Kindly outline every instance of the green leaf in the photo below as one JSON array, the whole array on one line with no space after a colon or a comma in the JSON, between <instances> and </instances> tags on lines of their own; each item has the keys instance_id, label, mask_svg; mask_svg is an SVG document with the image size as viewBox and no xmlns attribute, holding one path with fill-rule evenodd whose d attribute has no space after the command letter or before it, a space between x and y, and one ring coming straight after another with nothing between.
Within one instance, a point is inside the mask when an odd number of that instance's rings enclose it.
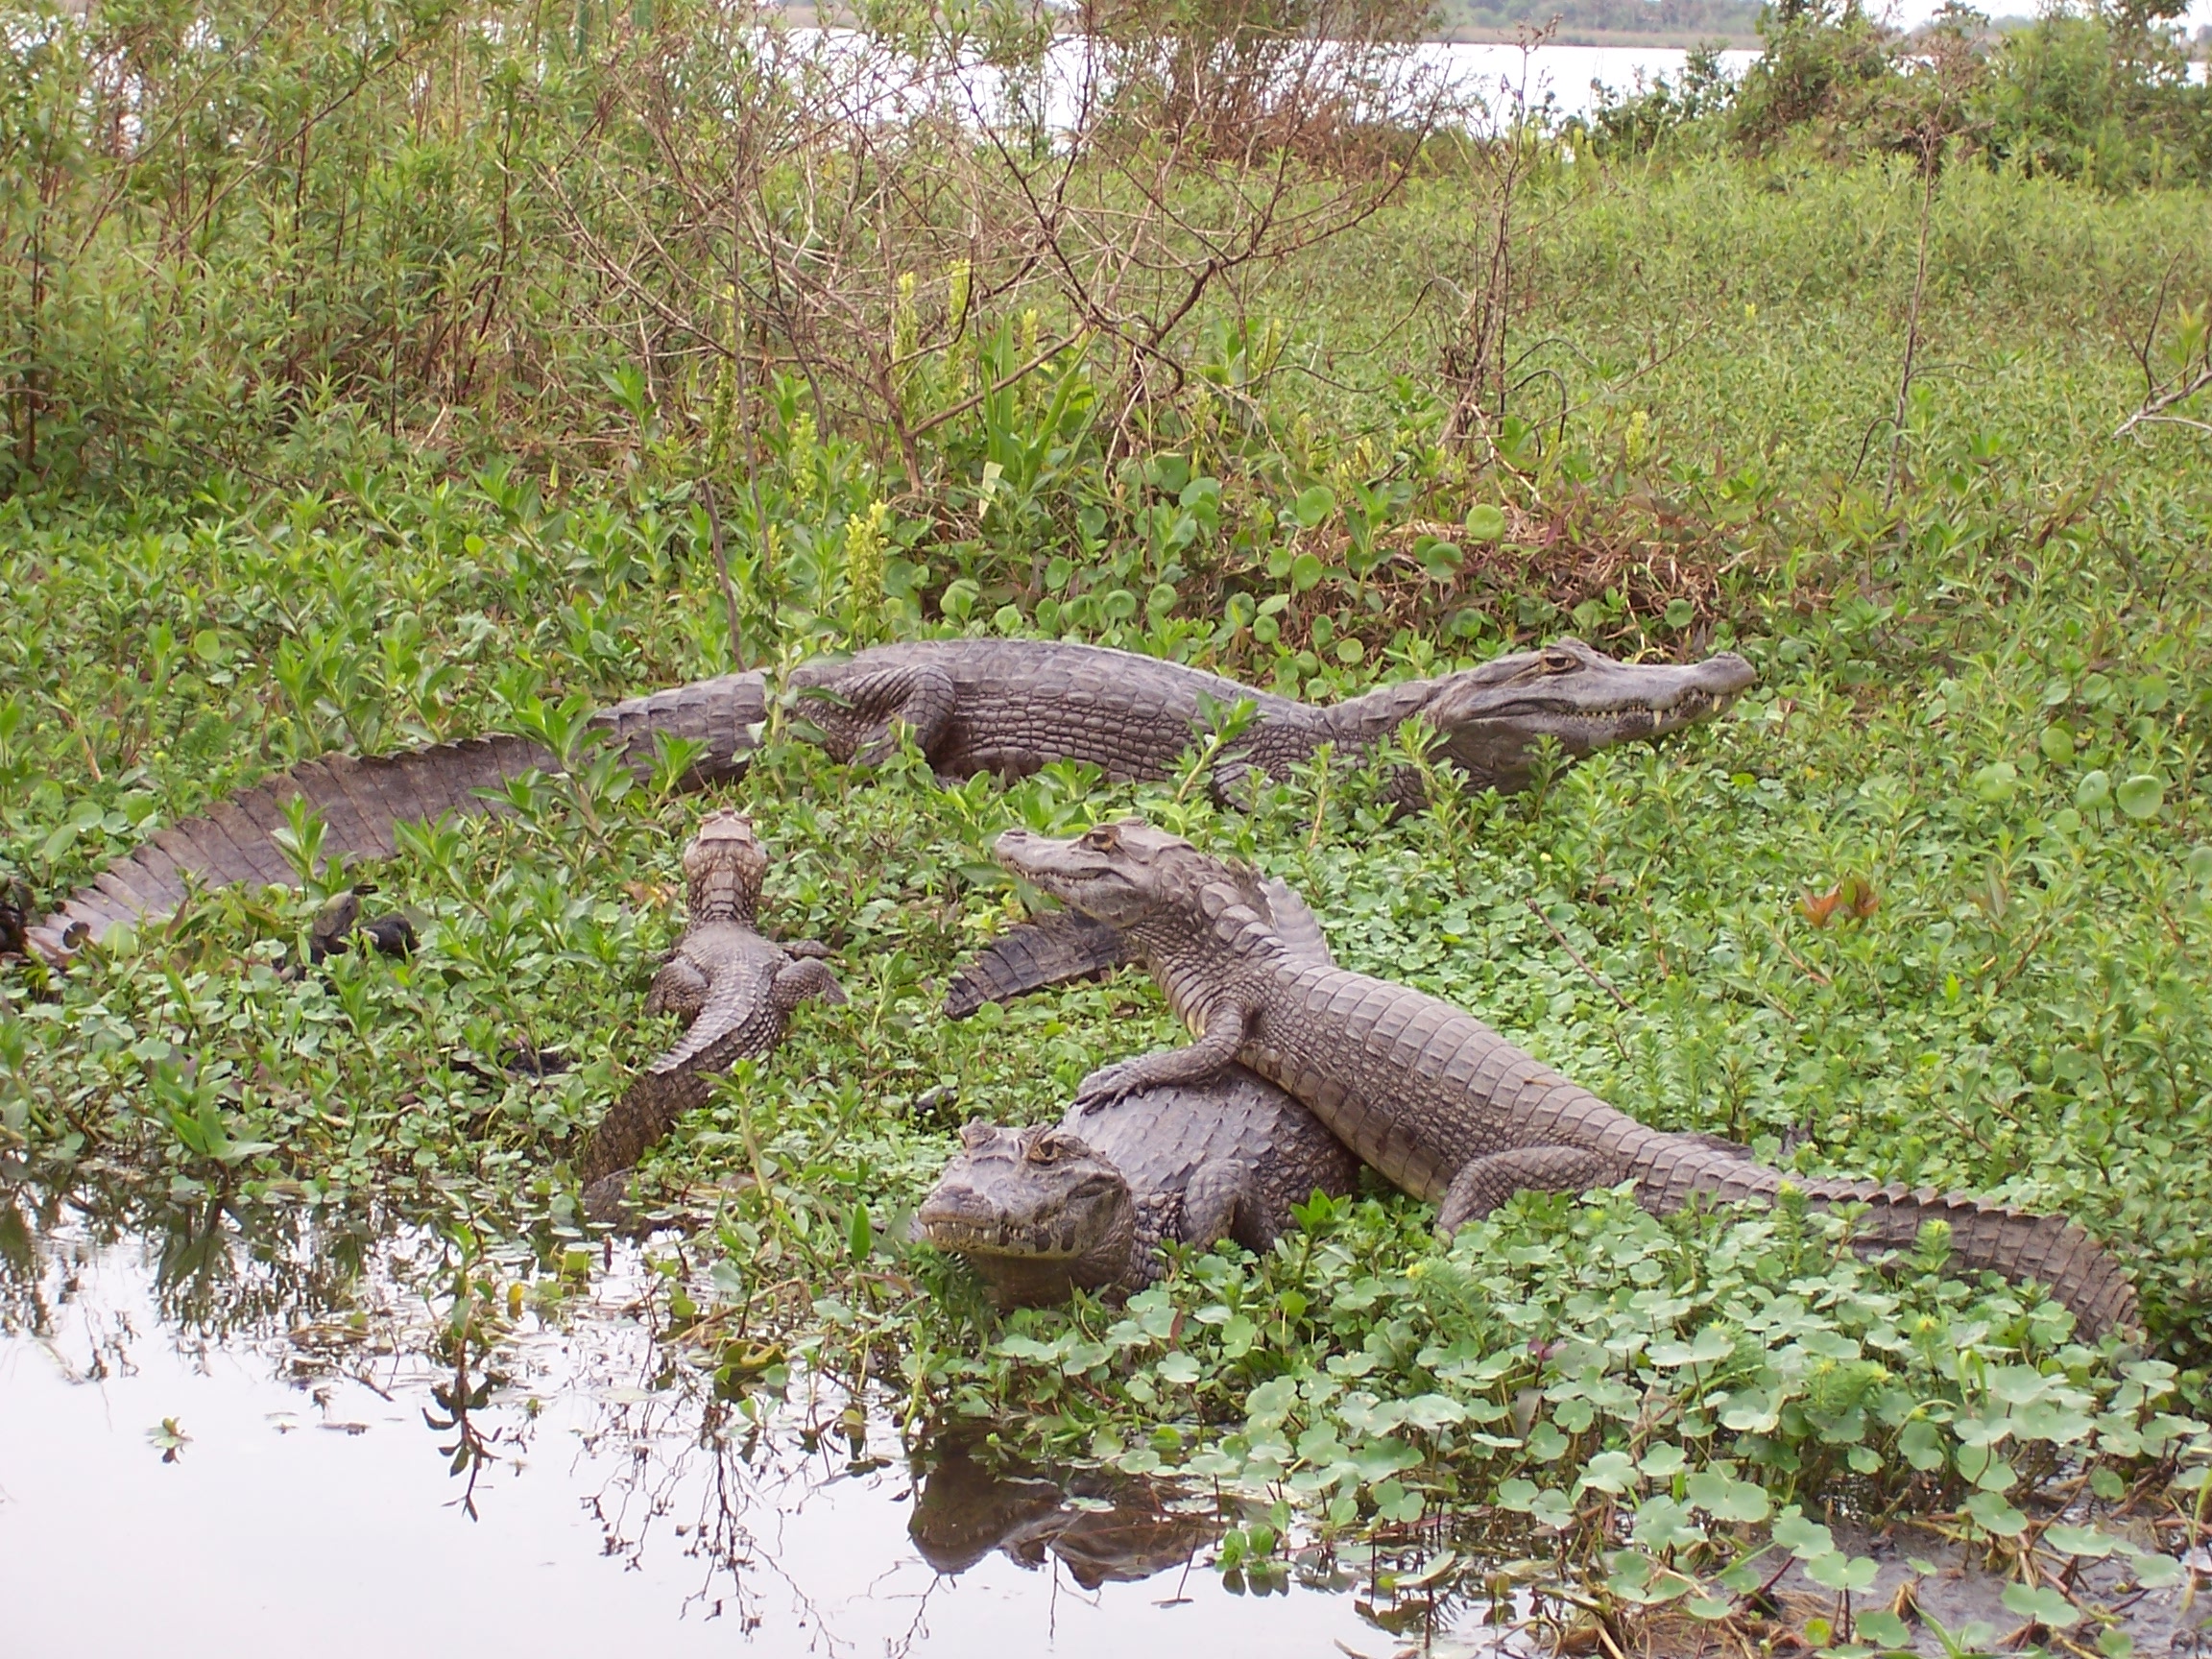
<instances>
[{"instance_id":1,"label":"green leaf","mask_svg":"<svg viewBox=\"0 0 2212 1659\"><path fill-rule=\"evenodd\" d=\"M2150 773L2131 775L2118 786L2115 796L2121 810L2131 819L2146 821L2157 817L2163 805L2165 786L2162 780Z\"/></svg>"},{"instance_id":2,"label":"green leaf","mask_svg":"<svg viewBox=\"0 0 2212 1659\"><path fill-rule=\"evenodd\" d=\"M1754 1524L1766 1519L1771 1509L1771 1501L1766 1490L1756 1482L1731 1478L1713 1470L1699 1470L1687 1477L1686 1493L1691 1503L1720 1520Z\"/></svg>"},{"instance_id":3,"label":"green leaf","mask_svg":"<svg viewBox=\"0 0 2212 1659\"><path fill-rule=\"evenodd\" d=\"M1879 1573L1879 1565L1873 1558L1849 1556L1838 1551L1815 1556L1805 1562L1806 1575L1815 1583L1839 1593L1863 1591L1873 1584Z\"/></svg>"},{"instance_id":4,"label":"green leaf","mask_svg":"<svg viewBox=\"0 0 2212 1659\"><path fill-rule=\"evenodd\" d=\"M1508 524L1502 508L1488 504L1479 504L1469 511L1465 522L1467 533L1471 540L1487 542L1496 541L1503 535Z\"/></svg>"},{"instance_id":5,"label":"green leaf","mask_svg":"<svg viewBox=\"0 0 2212 1659\"><path fill-rule=\"evenodd\" d=\"M2120 1548L2120 1541L2092 1528L2067 1525L2052 1525L2042 1533L2041 1542L2056 1551L2078 1557L2105 1558Z\"/></svg>"},{"instance_id":6,"label":"green leaf","mask_svg":"<svg viewBox=\"0 0 2212 1659\"><path fill-rule=\"evenodd\" d=\"M1202 1369L1196 1359L1187 1353L1175 1352L1163 1357L1155 1367L1157 1374L1166 1382L1181 1386L1187 1386L1197 1382L1202 1374Z\"/></svg>"},{"instance_id":7,"label":"green leaf","mask_svg":"<svg viewBox=\"0 0 2212 1659\"><path fill-rule=\"evenodd\" d=\"M2143 1588L2152 1590L2170 1588L2182 1583L2188 1575L2182 1563L2173 1557L2161 1554L2145 1554L2135 1561L2132 1572L2134 1582Z\"/></svg>"},{"instance_id":8,"label":"green leaf","mask_svg":"<svg viewBox=\"0 0 2212 1659\"><path fill-rule=\"evenodd\" d=\"M2077 785L2075 796L2076 806L2084 811L2102 809L2111 801L2111 783L2108 774L2101 769L2093 769L2081 777Z\"/></svg>"},{"instance_id":9,"label":"green leaf","mask_svg":"<svg viewBox=\"0 0 2212 1659\"><path fill-rule=\"evenodd\" d=\"M1985 765L1973 774L1970 782L1976 794L1986 803L1998 804L2009 800L2016 790L2018 779L2017 769L2010 761L1999 760Z\"/></svg>"},{"instance_id":10,"label":"green leaf","mask_svg":"<svg viewBox=\"0 0 2212 1659\"><path fill-rule=\"evenodd\" d=\"M1914 1469L1924 1472L1933 1472L1941 1469L1947 1460L1944 1437L1936 1426L1924 1419L1915 1419L1906 1425L1899 1436L1899 1452Z\"/></svg>"},{"instance_id":11,"label":"green leaf","mask_svg":"<svg viewBox=\"0 0 2212 1659\"><path fill-rule=\"evenodd\" d=\"M2070 765L2076 757L2076 745L2072 734L2064 726L2049 725L2044 728L2038 739L2039 750L2046 759L2056 765Z\"/></svg>"},{"instance_id":12,"label":"green leaf","mask_svg":"<svg viewBox=\"0 0 2212 1659\"><path fill-rule=\"evenodd\" d=\"M1996 1398L2009 1405L2023 1405L2039 1398L2051 1390L2054 1381L2033 1367L2023 1365L2010 1365L1992 1368L1986 1378L1989 1392Z\"/></svg>"},{"instance_id":13,"label":"green leaf","mask_svg":"<svg viewBox=\"0 0 2212 1659\"><path fill-rule=\"evenodd\" d=\"M2064 1630L2080 1622L2083 1615L2060 1590L2049 1585L2032 1587L2016 1583L2008 1586L2000 1599L2005 1608L2018 1616L2054 1629Z\"/></svg>"},{"instance_id":14,"label":"green leaf","mask_svg":"<svg viewBox=\"0 0 2212 1659\"><path fill-rule=\"evenodd\" d=\"M1315 485L1300 493L1294 499L1293 514L1300 525L1308 529L1315 528L1329 518L1335 509L1336 499L1334 493L1326 486Z\"/></svg>"},{"instance_id":15,"label":"green leaf","mask_svg":"<svg viewBox=\"0 0 2212 1659\"><path fill-rule=\"evenodd\" d=\"M1789 1551L1801 1562L1836 1552L1836 1545L1830 1528L1804 1516L1795 1505L1785 1510L1772 1528L1773 1542Z\"/></svg>"},{"instance_id":16,"label":"green leaf","mask_svg":"<svg viewBox=\"0 0 2212 1659\"><path fill-rule=\"evenodd\" d=\"M1294 590L1301 593L1308 591L1320 582L1325 572L1325 568L1320 559L1310 552L1300 553L1293 561L1290 569L1291 584Z\"/></svg>"},{"instance_id":17,"label":"green leaf","mask_svg":"<svg viewBox=\"0 0 2212 1659\"><path fill-rule=\"evenodd\" d=\"M1982 1490L1973 1494L1964 1505L1967 1512L1988 1532L1998 1537L2015 1537L2025 1530L2028 1524L2027 1517L2007 1500L2001 1492Z\"/></svg>"},{"instance_id":18,"label":"green leaf","mask_svg":"<svg viewBox=\"0 0 2212 1659\"><path fill-rule=\"evenodd\" d=\"M1623 1493L1635 1484L1635 1465L1623 1452L1607 1450L1592 1458L1577 1482L1575 1489L1577 1494L1586 1489L1594 1489L1615 1495Z\"/></svg>"},{"instance_id":19,"label":"green leaf","mask_svg":"<svg viewBox=\"0 0 2212 1659\"><path fill-rule=\"evenodd\" d=\"M1572 1502L1564 1492L1554 1489L1547 1489L1539 1495L1529 1510L1532 1519L1553 1530L1563 1530L1574 1523L1575 1513Z\"/></svg>"},{"instance_id":20,"label":"green leaf","mask_svg":"<svg viewBox=\"0 0 2212 1659\"><path fill-rule=\"evenodd\" d=\"M1904 1649L1911 1647L1911 1632L1907 1621L1894 1612L1884 1608L1859 1613L1856 1619L1856 1631L1861 1640L1886 1649Z\"/></svg>"}]
</instances>

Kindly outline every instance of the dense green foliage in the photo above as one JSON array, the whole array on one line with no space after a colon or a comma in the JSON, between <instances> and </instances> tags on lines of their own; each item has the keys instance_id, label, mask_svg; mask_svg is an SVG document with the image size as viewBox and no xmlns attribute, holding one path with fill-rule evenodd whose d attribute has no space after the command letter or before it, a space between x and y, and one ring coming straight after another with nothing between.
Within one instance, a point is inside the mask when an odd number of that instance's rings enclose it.
<instances>
[{"instance_id":1,"label":"dense green foliage","mask_svg":"<svg viewBox=\"0 0 2212 1659\"><path fill-rule=\"evenodd\" d=\"M2212 85L2192 76L2188 43L2152 10L2049 11L2028 25L1991 34L1986 15L1956 3L1911 35L1887 27L1854 0L1787 0L1762 13L1763 53L1738 83L1721 76L1711 53L1694 53L1683 76L1607 102L1591 124L1600 141L1617 148L1735 146L1759 150L1792 141L1835 155L1886 151L1912 155L1933 170L1948 156L1970 157L1991 166L2122 188L2212 176Z\"/></svg>"},{"instance_id":2,"label":"dense green foliage","mask_svg":"<svg viewBox=\"0 0 2212 1659\"><path fill-rule=\"evenodd\" d=\"M2212 478L2196 426L2122 421L2198 361L2212 258L2200 188L2097 192L2048 169L1948 169L1936 192L1909 159L1672 154L1616 168L1538 139L1439 151L1345 218L1342 179L1300 171L1295 189L1343 221L1196 294L1144 347L1090 335L1072 289L992 287L992 256L905 223L840 333L767 307L787 245L746 242L744 304L657 254L621 278L575 229L618 226L655 155L611 90L639 39L412 37L459 14L394 12L392 42L348 60L292 12L178 108L232 100L168 172L64 144L65 67L18 57L16 119L54 138L55 173L8 205L13 495L0 512L0 862L48 905L156 827L298 757L505 727L537 733L578 765L512 789L509 816L424 830L371 876L422 920L418 955L288 971L323 892L219 895L60 975L12 965L0 984L0 1167L172 1198L398 1210L533 1244L549 1276L591 1267L564 1158L666 1031L636 1012L677 916L676 854L702 803L589 756L582 709L731 663L705 487L712 485L751 661L935 631L1066 634L1198 661L1316 699L1572 629L1623 654L1744 650L1762 684L1716 726L1586 763L1522 800L1458 799L1393 823L1371 772L1300 775L1226 816L1187 781L1112 790L1072 770L944 787L910 757L867 777L782 740L734 787L773 853L771 926L836 944L851 1005L805 1012L776 1057L740 1068L648 1166L649 1190L716 1213L669 1285L670 1317L741 1392L802 1361L887 1387L918 1427L985 1418L1021 1450L1185 1475L1286 1506L1234 1534L1223 1563L1260 1573L1292 1516L1334 1536L1463 1528L1494 1550L1551 1527L1611 1600L1725 1614L1767 1536L1839 1592L1866 1570L1809 1515L1824 1507L1948 1517L2016 1568L2022 1619L2070 1620L2047 1575L2113 1545L2095 1524L2044 1529L2054 1497L2203 1506L2212 1205L2207 1006ZM1199 1253L1142 1299L997 1319L962 1269L901 1240L963 1117L1052 1118L1090 1066L1177 1036L1150 985L1130 975L946 1025L935 1000L953 963L1020 910L983 849L1009 823L1068 830L1133 807L1307 891L1344 961L1450 997L1648 1122L1740 1136L1789 1167L1962 1188L2073 1215L2123 1253L2144 1294L2151 1354L2094 1353L2016 1288L1944 1280L1939 1239L1885 1274L1791 1212L1648 1219L1618 1198L1522 1203L1438 1253L1423 1207L1382 1192L1312 1210L1274 1256ZM972 146L923 130L906 157L789 150L761 188L775 211ZM1499 397L1460 398L1444 373L1484 291L1505 319ZM198 50L172 19L108 9L130 51ZM1191 223L1248 200L1213 161L1188 175ZM1070 215L1135 201L1110 147ZM670 23L651 61L704 49ZM1510 272L1482 275L1502 224Z\"/></svg>"}]
</instances>

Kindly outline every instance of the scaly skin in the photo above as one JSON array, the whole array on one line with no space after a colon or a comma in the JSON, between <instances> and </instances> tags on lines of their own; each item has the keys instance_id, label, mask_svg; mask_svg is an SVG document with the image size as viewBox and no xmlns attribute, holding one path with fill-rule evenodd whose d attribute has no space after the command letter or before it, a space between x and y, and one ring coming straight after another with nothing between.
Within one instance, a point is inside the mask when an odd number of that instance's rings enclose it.
<instances>
[{"instance_id":1,"label":"scaly skin","mask_svg":"<svg viewBox=\"0 0 2212 1659\"><path fill-rule=\"evenodd\" d=\"M880 759L902 721L941 774L1024 774L1060 759L1093 762L1117 779L1166 778L1200 732L1209 700L1223 713L1249 698L1258 716L1215 766L1215 790L1230 795L1252 767L1278 774L1330 743L1342 755L1364 751L1417 714L1439 730L1443 755L1464 768L1473 786L1521 787L1535 742L1549 733L1571 757L1629 737L1655 737L1713 714L1752 681L1748 664L1728 653L1690 666L1619 664L1571 640L1432 680L1409 681L1320 709L1186 666L1105 648L1024 640L955 639L897 644L802 664L789 678L805 716L839 758ZM325 820L325 857L391 856L396 825L498 808L479 795L530 769L555 770L558 759L530 739L496 735L365 760L335 754L308 762L164 830L104 873L29 934L32 946L56 962L116 926L175 911L189 888L245 881L286 885L295 878L274 836L287 802L301 798ZM728 778L744 770L769 706L765 676L754 672L726 676L620 703L594 716L640 769L651 763L656 733L704 742L693 780Z\"/></svg>"},{"instance_id":2,"label":"scaly skin","mask_svg":"<svg viewBox=\"0 0 2212 1659\"><path fill-rule=\"evenodd\" d=\"M1096 1113L1071 1112L1060 1125L1007 1129L975 1120L962 1128L963 1147L916 1213L917 1236L969 1260L1001 1307L1039 1306L1065 1300L1078 1287L1123 1297L1161 1276L1163 1240L1203 1244L1228 1237L1255 1251L1268 1249L1288 1222L1290 1207L1319 1190L1337 1196L1353 1190L1358 1162L1313 1116L1280 1090L1245 1070L1233 1069L1213 1084L1138 1092Z\"/></svg>"},{"instance_id":3,"label":"scaly skin","mask_svg":"<svg viewBox=\"0 0 2212 1659\"><path fill-rule=\"evenodd\" d=\"M1049 912L1005 932L966 963L947 989L942 1011L948 1019L960 1020L972 1015L985 1002L1002 1002L1045 987L1105 974L1138 958L1134 946L1116 928L1072 911ZM1262 882L1262 897L1275 930L1290 947L1325 963L1332 959L1318 921L1303 899L1277 878Z\"/></svg>"},{"instance_id":4,"label":"scaly skin","mask_svg":"<svg viewBox=\"0 0 2212 1659\"><path fill-rule=\"evenodd\" d=\"M1691 665L1623 664L1571 639L1434 679L1401 682L1324 709L1299 703L1181 664L1102 647L1018 638L910 642L872 648L846 661L815 660L795 669L788 684L838 759L878 760L891 750L900 724L940 774L963 777L985 771L1020 777L1060 759L1095 763L1114 781L1166 778L1205 726L1208 704L1224 716L1242 700L1255 705L1253 723L1225 749L1213 778L1217 795L1233 799L1242 775L1255 768L1278 777L1330 744L1341 755L1358 755L1392 735L1409 718L1424 717L1440 734L1440 756L1461 767L1473 788L1524 786L1537 740L1549 733L1571 758L1632 737L1655 737L1713 715L1753 682L1752 669L1728 652Z\"/></svg>"},{"instance_id":5,"label":"scaly skin","mask_svg":"<svg viewBox=\"0 0 2212 1659\"><path fill-rule=\"evenodd\" d=\"M710 1077L743 1057L765 1055L781 1041L792 1011L806 998L843 1004L844 993L821 958L827 951L817 944L777 945L757 932L756 918L767 863L749 820L733 810L709 813L683 855L687 886L687 926L650 989L645 1012L676 1011L689 1025L684 1038L651 1063L594 1130L576 1165L589 1216L606 1219L620 1210L622 1175L690 1109L707 1099Z\"/></svg>"},{"instance_id":6,"label":"scaly skin","mask_svg":"<svg viewBox=\"0 0 2212 1659\"><path fill-rule=\"evenodd\" d=\"M996 844L1000 863L1072 908L1118 928L1133 941L1177 1014L1200 1036L1190 1046L1114 1064L1086 1080L1078 1105L1098 1107L1141 1090L1206 1083L1239 1063L1289 1092L1368 1164L1416 1197L1440 1202L1439 1232L1446 1236L1524 1190L1575 1190L1633 1181L1645 1206L1665 1214L1699 1192L1724 1200L1771 1200L1786 1183L1783 1174L1702 1138L1650 1130L1538 1062L1468 1014L1410 988L1333 968L1286 948L1251 896L1252 873L1200 854L1187 842L1133 820L1063 842L1010 830ZM1866 1205L1858 1237L1868 1246L1911 1247L1927 1218L1949 1222L1953 1258L1965 1266L2046 1284L2090 1336L2137 1326L2136 1296L2115 1262L2064 1218L2026 1215L1971 1199L1840 1181L1792 1181L1815 1205Z\"/></svg>"}]
</instances>

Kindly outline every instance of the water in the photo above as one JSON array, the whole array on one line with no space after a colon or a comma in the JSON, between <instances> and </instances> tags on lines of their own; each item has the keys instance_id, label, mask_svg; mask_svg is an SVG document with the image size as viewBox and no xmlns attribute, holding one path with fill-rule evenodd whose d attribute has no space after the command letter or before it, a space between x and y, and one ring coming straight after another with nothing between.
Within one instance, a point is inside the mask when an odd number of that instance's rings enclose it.
<instances>
[{"instance_id":1,"label":"water","mask_svg":"<svg viewBox=\"0 0 2212 1659\"><path fill-rule=\"evenodd\" d=\"M1524 54L1509 44L1432 43L1419 47L1422 62L1438 68L1455 90L1479 97L1494 109L1524 100L1532 110L1550 101L1557 117L1586 116L1597 107L1600 88L1619 96L1662 77L1678 84L1689 56L1684 49L1653 46L1545 45ZM1731 50L1719 54L1721 70L1731 78L1739 78L1760 56L1755 50Z\"/></svg>"},{"instance_id":2,"label":"water","mask_svg":"<svg viewBox=\"0 0 2212 1659\"><path fill-rule=\"evenodd\" d=\"M1064 1655L1262 1651L1275 1656L1495 1651L1484 1627L1425 1647L1419 1599L1407 1640L1363 1617L1363 1599L1319 1573L1271 1595L1233 1595L1206 1563L1220 1527L1213 1518L1033 1481L1008 1486L955 1459L922 1485L879 1411L859 1425L836 1391L797 1382L753 1419L659 1344L638 1315L650 1273L637 1252L617 1256L560 1310L520 1314L486 1362L462 1377L434 1358L453 1282L437 1240L307 1232L250 1250L230 1223L141 1238L56 1213L32 1225L1 1198L0 1347L0 1583L10 1652L379 1655L407 1651Z\"/></svg>"},{"instance_id":3,"label":"water","mask_svg":"<svg viewBox=\"0 0 2212 1659\"><path fill-rule=\"evenodd\" d=\"M1041 106L1046 128L1062 134L1075 128L1103 87L1107 70L1094 43L1075 35L1053 43L1040 81L1013 99L1007 79L990 64L970 60L955 66L916 63L845 30L791 29L779 52L792 73L803 63L813 66L818 96L848 119L865 123L935 105L967 121L1012 120L1016 107ZM1518 108L1548 111L1554 121L1592 112L1603 92L1625 95L1660 77L1679 81L1689 55L1681 47L1546 45L1525 52L1512 44L1427 42L1412 47L1409 77L1440 84L1469 108L1467 118L1481 127ZM1720 52L1722 72L1739 78L1760 55L1753 50ZM1395 84L1410 85L1407 73L1392 76Z\"/></svg>"},{"instance_id":4,"label":"water","mask_svg":"<svg viewBox=\"0 0 2212 1659\"><path fill-rule=\"evenodd\" d=\"M223 1213L146 1214L0 1193L0 1592L8 1654L158 1652L167 1655L542 1653L1169 1656L1183 1653L1513 1659L1544 1650L1525 1589L1497 1624L1481 1591L1439 1586L1378 1595L1374 1568L1417 1569L1424 1560L1303 1552L1268 1594L1238 1593L1210 1563L1224 1523L1206 1503L1093 1476L1005 1478L939 1448L918 1468L877 1400L866 1409L805 1378L733 1401L650 1325L658 1273L640 1249L612 1249L551 1293L524 1257L479 1262L470 1275L497 1326L452 1361L455 1249L423 1232L269 1216L251 1239ZM2016 1629L2001 1599L2006 1581L1928 1533L1845 1538L1882 1572L1863 1605L1887 1604L1903 1587L1950 1628ZM2176 1591L2122 1598L2116 1562L2087 1563L2085 1589L2118 1608L2138 1654L2212 1657L2205 1607ZM1833 1611L1834 1598L1793 1571L1777 1587L1791 1623ZM1707 1632L1659 1625L1653 1652L1703 1650ZM2141 1514L2125 1526L2160 1548Z\"/></svg>"}]
</instances>

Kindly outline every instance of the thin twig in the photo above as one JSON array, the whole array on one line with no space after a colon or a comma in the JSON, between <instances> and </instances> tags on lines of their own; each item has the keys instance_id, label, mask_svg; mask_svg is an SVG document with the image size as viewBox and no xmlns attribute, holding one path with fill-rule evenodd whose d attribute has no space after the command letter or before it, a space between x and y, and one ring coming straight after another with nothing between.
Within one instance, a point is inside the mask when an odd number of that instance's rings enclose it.
<instances>
[{"instance_id":1,"label":"thin twig","mask_svg":"<svg viewBox=\"0 0 2212 1659\"><path fill-rule=\"evenodd\" d=\"M733 663L736 671L743 672L747 666L739 606L727 549L716 495L710 479L703 477L700 483L709 525L711 547L717 563L726 603Z\"/></svg>"},{"instance_id":2,"label":"thin twig","mask_svg":"<svg viewBox=\"0 0 2212 1659\"><path fill-rule=\"evenodd\" d=\"M1603 991L1625 1012L1636 1012L1633 1004L1617 989L1596 971L1576 950L1561 930L1531 899L1524 899L1525 905L1541 922L1574 962L1598 987Z\"/></svg>"}]
</instances>

